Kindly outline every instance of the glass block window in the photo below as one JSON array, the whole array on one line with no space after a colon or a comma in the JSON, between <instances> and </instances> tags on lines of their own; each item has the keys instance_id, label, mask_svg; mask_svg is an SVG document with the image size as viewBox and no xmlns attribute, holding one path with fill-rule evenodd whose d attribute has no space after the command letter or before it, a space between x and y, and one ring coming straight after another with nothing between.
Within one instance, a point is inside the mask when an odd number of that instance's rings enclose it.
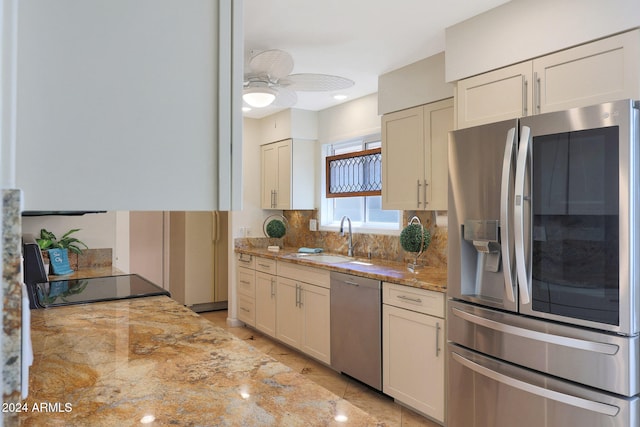
<instances>
[{"instance_id":1,"label":"glass block window","mask_svg":"<svg viewBox=\"0 0 640 427\"><path fill-rule=\"evenodd\" d=\"M381 161L381 148L376 148L367 150L335 155L326 157L326 198L362 196L370 196L381 195L382 184Z\"/></svg>"}]
</instances>

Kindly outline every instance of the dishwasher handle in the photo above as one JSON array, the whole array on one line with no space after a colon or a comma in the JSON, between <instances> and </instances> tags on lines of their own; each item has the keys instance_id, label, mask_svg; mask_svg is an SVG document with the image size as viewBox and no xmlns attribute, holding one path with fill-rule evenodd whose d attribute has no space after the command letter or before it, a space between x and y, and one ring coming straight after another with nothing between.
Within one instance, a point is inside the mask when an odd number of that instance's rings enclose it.
<instances>
[{"instance_id":1,"label":"dishwasher handle","mask_svg":"<svg viewBox=\"0 0 640 427\"><path fill-rule=\"evenodd\" d=\"M336 272L331 272L331 280L332 284L339 285L344 285L357 287L364 288L369 288L379 290L381 289L381 281L373 279L342 273Z\"/></svg>"}]
</instances>

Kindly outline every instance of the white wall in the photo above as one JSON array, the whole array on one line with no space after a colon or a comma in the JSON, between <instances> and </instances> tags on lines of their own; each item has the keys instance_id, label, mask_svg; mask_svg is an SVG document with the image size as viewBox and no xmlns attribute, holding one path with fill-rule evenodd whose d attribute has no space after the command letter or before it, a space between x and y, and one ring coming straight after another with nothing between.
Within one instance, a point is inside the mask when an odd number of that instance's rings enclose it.
<instances>
[{"instance_id":1,"label":"white wall","mask_svg":"<svg viewBox=\"0 0 640 427\"><path fill-rule=\"evenodd\" d=\"M445 41L446 61L446 81L453 81L540 56L640 26L640 5L638 0L616 0L612 1L590 0L513 0L489 11L447 28Z\"/></svg>"},{"instance_id":2,"label":"white wall","mask_svg":"<svg viewBox=\"0 0 640 427\"><path fill-rule=\"evenodd\" d=\"M261 174L261 161L260 156L261 134L261 122L257 119L245 118L243 129L242 166L243 172L242 183L243 181L242 207L242 211L233 211L231 216L232 230L232 238L247 237L264 237L262 230L263 221L273 211L264 211L260 208L261 200L261 190L260 186ZM247 230L246 234L240 229Z\"/></svg>"},{"instance_id":3,"label":"white wall","mask_svg":"<svg viewBox=\"0 0 640 427\"><path fill-rule=\"evenodd\" d=\"M24 207L29 210L208 210L230 207L230 193L236 181L232 180L232 139L240 136L240 109L234 104L240 97L241 86L233 80L242 78L236 57L242 57L242 48L231 46L238 31L241 37L241 19L231 13L242 1L222 0L218 1L196 0L185 4L171 0L87 0L21 0L18 18L16 186L24 190Z\"/></svg>"},{"instance_id":4,"label":"white wall","mask_svg":"<svg viewBox=\"0 0 640 427\"><path fill-rule=\"evenodd\" d=\"M380 115L434 102L454 96L454 85L445 81L445 52L437 54L379 76L378 81L378 111Z\"/></svg>"},{"instance_id":5,"label":"white wall","mask_svg":"<svg viewBox=\"0 0 640 427\"><path fill-rule=\"evenodd\" d=\"M27 217L22 217L22 227L23 233L27 233L34 234L35 237L39 237L40 229L44 228L52 232L59 238L65 233L71 229L80 228L81 230L71 235L85 243L88 247L93 249L104 248L113 248L114 264L115 260L117 244L117 214L114 210L109 212L94 214L87 214L80 216L49 216ZM127 236L127 247L128 245L128 234Z\"/></svg>"},{"instance_id":6,"label":"white wall","mask_svg":"<svg viewBox=\"0 0 640 427\"><path fill-rule=\"evenodd\" d=\"M318 144L324 144L347 140L358 136L380 132L381 122L378 113L378 101L377 94L375 93L318 112Z\"/></svg>"}]
</instances>

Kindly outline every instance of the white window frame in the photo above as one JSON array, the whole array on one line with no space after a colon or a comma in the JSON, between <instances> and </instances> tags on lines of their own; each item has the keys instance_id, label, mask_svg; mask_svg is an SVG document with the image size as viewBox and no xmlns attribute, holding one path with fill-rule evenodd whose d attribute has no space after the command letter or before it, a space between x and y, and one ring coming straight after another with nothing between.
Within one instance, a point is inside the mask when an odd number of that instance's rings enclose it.
<instances>
[{"instance_id":1,"label":"white window frame","mask_svg":"<svg viewBox=\"0 0 640 427\"><path fill-rule=\"evenodd\" d=\"M340 220L330 220L333 216L333 205L336 198L326 198L326 168L324 167L326 157L334 154L334 147L339 148L347 146L360 144L361 150L378 147L377 143L381 143L381 135L379 133L328 144L322 146L321 166L320 195L320 219L319 230L324 231L338 231L340 226ZM399 235L401 230L402 222L402 211L398 211L398 223L391 223L352 221L352 229L356 232L361 233L391 235ZM357 197L363 199L368 196L358 196ZM382 197L380 196L369 196L370 197ZM365 210L364 205L361 209Z\"/></svg>"}]
</instances>

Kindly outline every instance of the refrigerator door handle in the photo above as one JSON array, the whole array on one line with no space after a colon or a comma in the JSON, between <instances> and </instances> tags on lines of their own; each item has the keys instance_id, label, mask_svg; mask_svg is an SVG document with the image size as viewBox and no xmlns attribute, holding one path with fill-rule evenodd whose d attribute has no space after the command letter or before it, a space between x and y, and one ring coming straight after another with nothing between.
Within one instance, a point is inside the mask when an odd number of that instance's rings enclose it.
<instances>
[{"instance_id":1,"label":"refrigerator door handle","mask_svg":"<svg viewBox=\"0 0 640 427\"><path fill-rule=\"evenodd\" d=\"M526 304L530 303L529 283L529 277L527 269L527 263L525 255L525 222L525 182L527 163L530 153L530 128L526 126L522 126L517 160L515 182L514 219L514 229L515 253L518 284L520 292L520 299L522 304Z\"/></svg>"},{"instance_id":2,"label":"refrigerator door handle","mask_svg":"<svg viewBox=\"0 0 640 427\"><path fill-rule=\"evenodd\" d=\"M548 389L502 374L468 359L452 351L452 356L455 361L481 375L511 387L555 401L601 414L613 417L617 416L620 411L619 407L585 399Z\"/></svg>"},{"instance_id":3,"label":"refrigerator door handle","mask_svg":"<svg viewBox=\"0 0 640 427\"><path fill-rule=\"evenodd\" d=\"M510 179L513 161L513 154L515 142L515 128L511 128L507 133L502 172L501 195L500 220L500 234L503 272L505 280L505 290L507 299L511 302L516 302L514 289L514 285L511 256L510 239L510 225L511 225L509 213L511 188L510 187L511 180Z\"/></svg>"}]
</instances>

